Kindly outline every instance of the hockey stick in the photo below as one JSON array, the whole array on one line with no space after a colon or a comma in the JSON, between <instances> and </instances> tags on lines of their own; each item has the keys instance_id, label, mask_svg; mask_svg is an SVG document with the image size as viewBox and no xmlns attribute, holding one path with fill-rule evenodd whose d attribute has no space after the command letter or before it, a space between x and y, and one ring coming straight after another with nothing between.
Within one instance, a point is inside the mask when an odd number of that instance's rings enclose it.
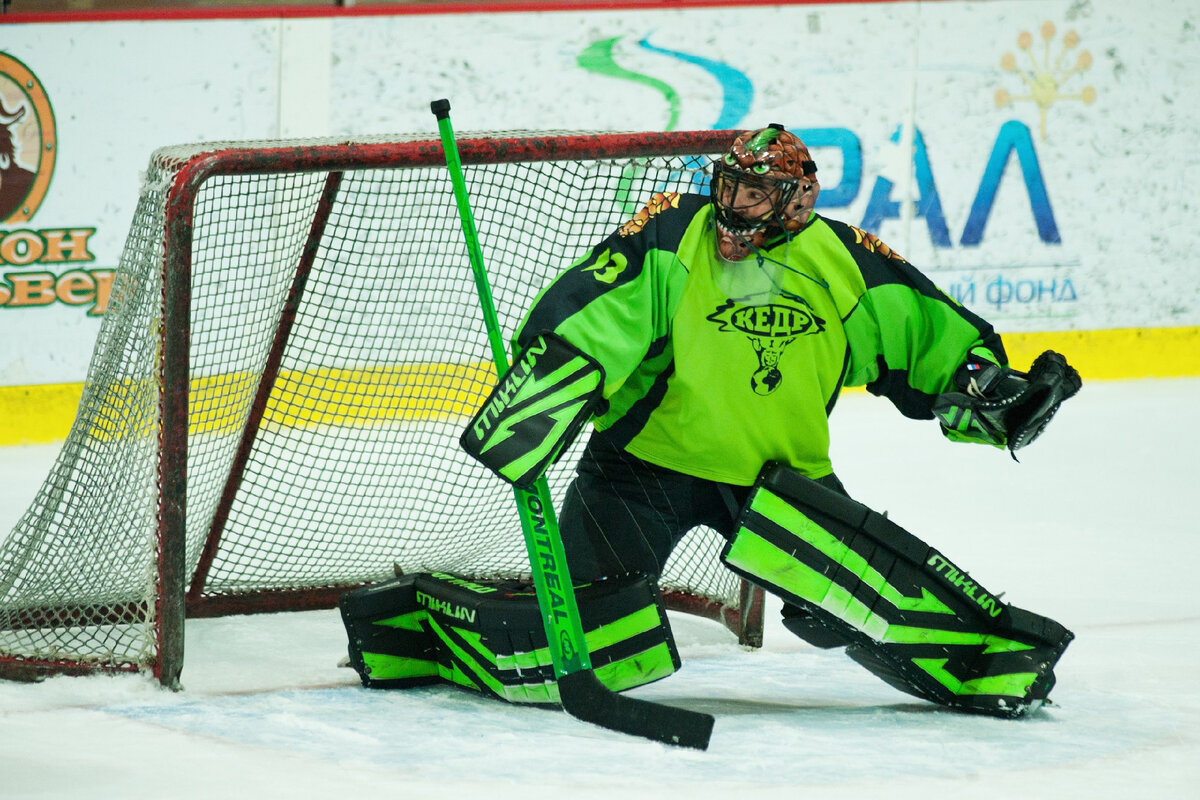
<instances>
[{"instance_id":1,"label":"hockey stick","mask_svg":"<svg viewBox=\"0 0 1200 800\"><path fill-rule=\"evenodd\" d=\"M513 487L539 605L542 614L562 706L569 715L605 728L674 745L707 749L715 719L710 715L618 695L603 685L593 672L577 604L546 478L542 475L530 489ZM438 124L498 379L510 368L474 224L460 158L449 117L450 101L441 98L430 103Z\"/></svg>"}]
</instances>

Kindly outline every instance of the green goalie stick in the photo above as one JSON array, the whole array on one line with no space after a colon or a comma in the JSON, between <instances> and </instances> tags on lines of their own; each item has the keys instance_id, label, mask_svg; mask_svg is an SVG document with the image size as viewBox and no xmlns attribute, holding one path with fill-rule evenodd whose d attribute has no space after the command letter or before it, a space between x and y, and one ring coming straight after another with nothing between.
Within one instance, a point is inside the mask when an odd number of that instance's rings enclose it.
<instances>
[{"instance_id":1,"label":"green goalie stick","mask_svg":"<svg viewBox=\"0 0 1200 800\"><path fill-rule=\"evenodd\" d=\"M562 706L570 716L616 731L675 745L707 749L714 721L713 716L618 695L603 685L593 673L577 604L547 482L543 475L528 490L513 486L537 597L544 623ZM469 203L461 161L449 117L450 101L442 99L430 103L438 125L498 378L504 377L509 365Z\"/></svg>"}]
</instances>

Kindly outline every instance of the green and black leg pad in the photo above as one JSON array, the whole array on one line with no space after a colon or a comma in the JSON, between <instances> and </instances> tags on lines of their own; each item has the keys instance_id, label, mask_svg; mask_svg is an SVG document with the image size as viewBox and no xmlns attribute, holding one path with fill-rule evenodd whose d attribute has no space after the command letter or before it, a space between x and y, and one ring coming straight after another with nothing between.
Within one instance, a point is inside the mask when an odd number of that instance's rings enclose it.
<instances>
[{"instance_id":1,"label":"green and black leg pad","mask_svg":"<svg viewBox=\"0 0 1200 800\"><path fill-rule=\"evenodd\" d=\"M518 581L497 582L468 579L445 573L415 573L343 594L338 605L349 636L349 658L365 686L373 688L403 688L446 682L515 703L558 703L559 697L542 618L532 586ZM594 673L609 690L620 691L667 677L681 666L657 584L645 576L629 576L576 587L576 594Z\"/></svg>"},{"instance_id":2,"label":"green and black leg pad","mask_svg":"<svg viewBox=\"0 0 1200 800\"><path fill-rule=\"evenodd\" d=\"M1053 668L1074 635L1055 621L1005 603L936 550L880 514L785 467L769 464L760 476L740 516L737 533L721 555L728 567L796 607L783 621L788 628L820 647L846 646L847 655L899 690L949 707L1004 717L1019 717L1041 706L1055 683Z\"/></svg>"}]
</instances>

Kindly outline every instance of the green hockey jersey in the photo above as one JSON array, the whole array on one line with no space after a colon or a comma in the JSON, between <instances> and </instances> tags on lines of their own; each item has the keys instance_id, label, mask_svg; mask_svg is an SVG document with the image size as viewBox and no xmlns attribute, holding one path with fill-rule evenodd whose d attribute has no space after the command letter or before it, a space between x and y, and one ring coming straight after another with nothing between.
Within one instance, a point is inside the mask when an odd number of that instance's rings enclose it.
<instances>
[{"instance_id":1,"label":"green hockey jersey","mask_svg":"<svg viewBox=\"0 0 1200 800\"><path fill-rule=\"evenodd\" d=\"M971 351L1003 365L1005 357L999 338L988 324L950 298L879 239L861 229L815 215L801 232L766 243L758 255L736 263L725 262L715 251L711 204L706 196L663 193L541 291L518 330L513 344L519 350L538 333L554 332L598 361L605 371L604 403L593 419L595 426L640 459L689 475L739 485L750 485L768 460L786 463L815 479L830 474L828 417L843 386L862 386L889 399L909 418L930 418L934 397L950 388L952 375Z\"/></svg>"}]
</instances>

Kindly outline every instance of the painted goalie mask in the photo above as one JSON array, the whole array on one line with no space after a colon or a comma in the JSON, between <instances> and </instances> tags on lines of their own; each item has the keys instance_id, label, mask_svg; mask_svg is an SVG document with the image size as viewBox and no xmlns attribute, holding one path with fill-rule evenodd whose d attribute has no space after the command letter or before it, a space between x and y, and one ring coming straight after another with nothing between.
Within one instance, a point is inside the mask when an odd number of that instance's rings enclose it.
<instances>
[{"instance_id":1,"label":"painted goalie mask","mask_svg":"<svg viewBox=\"0 0 1200 800\"><path fill-rule=\"evenodd\" d=\"M808 222L820 190L815 174L817 169L804 142L775 122L766 128L739 134L725 154L713 163L711 188L718 252L726 260L739 261L777 235L800 231Z\"/></svg>"}]
</instances>

